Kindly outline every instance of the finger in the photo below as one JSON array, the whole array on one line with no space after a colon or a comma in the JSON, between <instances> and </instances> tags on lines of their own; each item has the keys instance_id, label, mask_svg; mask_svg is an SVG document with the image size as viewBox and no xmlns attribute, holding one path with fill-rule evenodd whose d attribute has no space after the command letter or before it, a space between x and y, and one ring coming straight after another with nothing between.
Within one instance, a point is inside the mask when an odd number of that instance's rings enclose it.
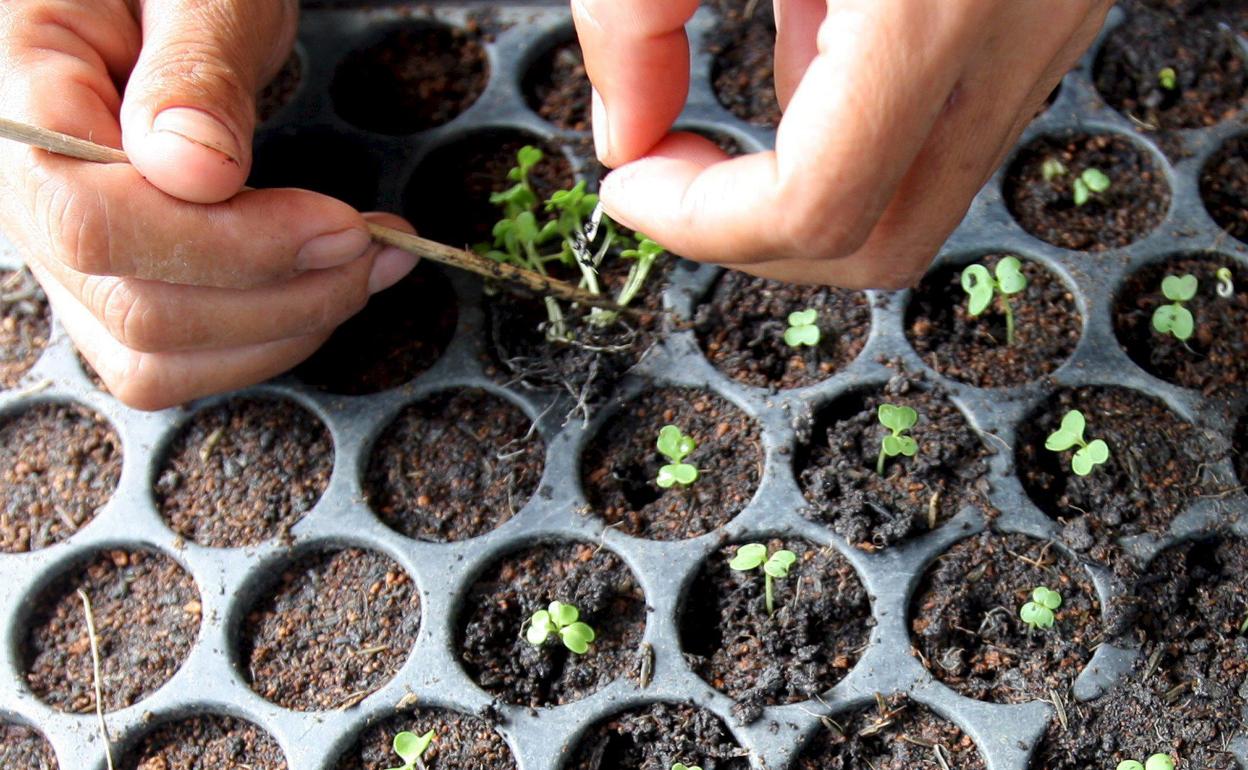
<instances>
[{"instance_id":1,"label":"finger","mask_svg":"<svg viewBox=\"0 0 1248 770\"><path fill-rule=\"evenodd\" d=\"M775 48L775 85L777 97L782 110L786 109L798 84L805 73L810 63L818 53L816 34L827 13L827 0L775 0L775 9L777 33Z\"/></svg>"}]
</instances>

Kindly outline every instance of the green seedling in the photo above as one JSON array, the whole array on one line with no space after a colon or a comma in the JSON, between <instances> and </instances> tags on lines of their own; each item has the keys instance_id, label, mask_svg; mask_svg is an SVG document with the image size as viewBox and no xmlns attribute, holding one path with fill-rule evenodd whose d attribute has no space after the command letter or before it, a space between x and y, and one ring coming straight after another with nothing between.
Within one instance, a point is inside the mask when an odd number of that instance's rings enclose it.
<instances>
[{"instance_id":1,"label":"green seedling","mask_svg":"<svg viewBox=\"0 0 1248 770\"><path fill-rule=\"evenodd\" d=\"M687 766L682 763L678 762L673 764L671 770L702 770L702 768L698 766Z\"/></svg>"},{"instance_id":2,"label":"green seedling","mask_svg":"<svg viewBox=\"0 0 1248 770\"><path fill-rule=\"evenodd\" d=\"M404 764L388 770L424 770L425 766L421 758L424 753L435 738L435 732L431 730L422 735L406 731L397 733L393 740L393 750L404 760Z\"/></svg>"},{"instance_id":3,"label":"green seedling","mask_svg":"<svg viewBox=\"0 0 1248 770\"><path fill-rule=\"evenodd\" d=\"M1105 441L1098 439L1088 442L1083 438L1086 425L1085 417L1079 410L1071 410L1063 417L1060 428L1048 436L1045 446L1050 451L1061 452L1077 445L1081 447L1075 453L1071 461L1072 470L1079 476L1086 476L1098 465L1108 460L1110 452Z\"/></svg>"},{"instance_id":4,"label":"green seedling","mask_svg":"<svg viewBox=\"0 0 1248 770\"><path fill-rule=\"evenodd\" d=\"M1051 182L1055 179L1065 175L1068 172L1066 166L1059 160L1055 158L1047 158L1042 162L1041 171L1043 179L1047 182Z\"/></svg>"},{"instance_id":5,"label":"green seedling","mask_svg":"<svg viewBox=\"0 0 1248 770\"><path fill-rule=\"evenodd\" d=\"M1021 269L1021 261L1012 255L1000 259L995 268L995 278L983 264L968 265L961 273L961 287L969 295L968 312L971 317L977 317L986 310L995 295L1006 319L1007 329L1007 344L1013 344L1015 339L1015 323L1012 308L1008 297L1023 291L1027 285L1027 279Z\"/></svg>"},{"instance_id":6,"label":"green seedling","mask_svg":"<svg viewBox=\"0 0 1248 770\"><path fill-rule=\"evenodd\" d=\"M1174 770L1175 766L1174 762L1168 754L1162 753L1157 753L1148 757L1143 764L1135 760L1127 760L1122 762L1117 765L1116 770Z\"/></svg>"},{"instance_id":7,"label":"green seedling","mask_svg":"<svg viewBox=\"0 0 1248 770\"><path fill-rule=\"evenodd\" d=\"M774 615L773 580L787 577L791 567L795 562L797 557L793 552L786 549L780 549L769 555L766 546L760 543L750 543L739 547L729 563L730 568L737 571L749 571L761 566L765 579L765 603L769 616Z\"/></svg>"},{"instance_id":8,"label":"green seedling","mask_svg":"<svg viewBox=\"0 0 1248 770\"><path fill-rule=\"evenodd\" d=\"M1190 310L1185 307L1183 303L1192 299L1197 292L1198 284L1196 277L1189 274L1181 276L1167 275L1162 281L1162 293L1172 303L1163 305L1155 309L1152 318L1152 326L1158 332L1164 334L1168 333L1184 343L1194 333L1194 319Z\"/></svg>"},{"instance_id":9,"label":"green seedling","mask_svg":"<svg viewBox=\"0 0 1248 770\"><path fill-rule=\"evenodd\" d=\"M1020 617L1026 625L1033 629L1047 629L1052 627L1055 621L1055 611L1062 605L1062 599L1059 593L1044 586L1037 586L1032 593L1032 600L1025 603L1020 609Z\"/></svg>"},{"instance_id":10,"label":"green seedling","mask_svg":"<svg viewBox=\"0 0 1248 770\"><path fill-rule=\"evenodd\" d=\"M903 433L916 425L918 414L913 408L885 403L880 405L877 412L879 422L891 432L882 438L876 469L878 475L883 476L886 458L900 456L912 457L917 454L918 448L916 439Z\"/></svg>"},{"instance_id":11,"label":"green seedling","mask_svg":"<svg viewBox=\"0 0 1248 770\"><path fill-rule=\"evenodd\" d=\"M587 652L589 645L596 637L594 630L584 622L579 621L579 610L573 605L553 600L545 610L538 610L531 616L525 638L532 645L541 646L553 635L557 635L567 649L578 655Z\"/></svg>"},{"instance_id":12,"label":"green seedling","mask_svg":"<svg viewBox=\"0 0 1248 770\"><path fill-rule=\"evenodd\" d=\"M1163 90L1170 91L1174 91L1177 87L1177 71L1172 67L1167 66L1158 71L1157 75L1158 83Z\"/></svg>"},{"instance_id":13,"label":"green seedling","mask_svg":"<svg viewBox=\"0 0 1248 770\"><path fill-rule=\"evenodd\" d=\"M1094 196L1108 191L1111 186L1111 180L1104 172L1095 168L1087 168L1073 181L1073 199L1076 206L1080 207L1084 205Z\"/></svg>"},{"instance_id":14,"label":"green seedling","mask_svg":"<svg viewBox=\"0 0 1248 770\"><path fill-rule=\"evenodd\" d=\"M792 347L806 346L813 347L819 343L821 336L821 332L817 324L817 310L812 308L790 313L788 317L789 326L784 333L784 340L786 344Z\"/></svg>"},{"instance_id":15,"label":"green seedling","mask_svg":"<svg viewBox=\"0 0 1248 770\"><path fill-rule=\"evenodd\" d=\"M1232 271L1226 267L1221 267L1216 271L1215 275L1218 282L1216 289L1218 296L1224 298L1229 298L1233 296L1235 290Z\"/></svg>"},{"instance_id":16,"label":"green seedling","mask_svg":"<svg viewBox=\"0 0 1248 770\"><path fill-rule=\"evenodd\" d=\"M676 425L666 425L660 430L657 442L657 450L671 462L662 466L657 475L656 482L659 487L666 489L676 484L688 486L698 479L699 471L695 466L684 461L697 447L696 441L690 436L682 432Z\"/></svg>"}]
</instances>

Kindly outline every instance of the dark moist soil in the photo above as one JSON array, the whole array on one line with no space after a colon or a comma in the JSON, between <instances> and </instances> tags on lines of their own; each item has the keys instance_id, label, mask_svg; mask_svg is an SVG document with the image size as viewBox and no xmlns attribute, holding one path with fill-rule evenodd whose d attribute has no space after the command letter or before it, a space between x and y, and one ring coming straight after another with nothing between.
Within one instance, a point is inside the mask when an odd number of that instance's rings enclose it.
<instances>
[{"instance_id":1,"label":"dark moist soil","mask_svg":"<svg viewBox=\"0 0 1248 770\"><path fill-rule=\"evenodd\" d=\"M544 443L522 411L507 401L475 389L441 394L406 408L382 434L372 452L363 486L370 506L388 526L409 537L439 542L463 540L495 529L523 507L537 487L544 465Z\"/></svg>"},{"instance_id":2,"label":"dark moist soil","mask_svg":"<svg viewBox=\"0 0 1248 770\"><path fill-rule=\"evenodd\" d=\"M0 271L0 387L13 389L36 362L47 345L50 333L50 312L45 294L28 270L24 268L16 271Z\"/></svg>"},{"instance_id":3,"label":"dark moist soil","mask_svg":"<svg viewBox=\"0 0 1248 770\"><path fill-rule=\"evenodd\" d=\"M406 571L385 556L358 548L309 554L289 565L243 620L239 659L246 662L246 677L257 693L282 707L303 711L326 710L354 705L389 680L409 656L419 629L420 613L418 592Z\"/></svg>"},{"instance_id":4,"label":"dark moist soil","mask_svg":"<svg viewBox=\"0 0 1248 770\"><path fill-rule=\"evenodd\" d=\"M852 545L867 550L876 550L928 532L949 519L965 506L977 506L988 514L988 448L952 403L935 391L928 390L899 374L880 392L858 393L841 398L803 430L808 447L799 453L796 464L801 487L810 504L802 511L809 520L827 524ZM878 420L878 407L884 403L913 407L919 415L916 425L907 433L920 445L916 456L886 458L884 477L876 472L882 438L889 432Z\"/></svg>"},{"instance_id":5,"label":"dark moist soil","mask_svg":"<svg viewBox=\"0 0 1248 770\"><path fill-rule=\"evenodd\" d=\"M522 86L526 101L538 115L563 130L590 131L590 88L579 43L575 40L559 42L536 61L526 74Z\"/></svg>"},{"instance_id":6,"label":"dark moist soil","mask_svg":"<svg viewBox=\"0 0 1248 770\"><path fill-rule=\"evenodd\" d=\"M233 717L208 714L164 724L145 736L120 764L121 770L225 770L231 768L246 768L250 770L285 770L287 763L276 741L255 724Z\"/></svg>"},{"instance_id":7,"label":"dark moist soil","mask_svg":"<svg viewBox=\"0 0 1248 770\"><path fill-rule=\"evenodd\" d=\"M1094 589L1082 566L1064 555L1053 543L1014 534L983 533L953 545L928 571L913 601L911 633L922 662L935 677L967 697L999 703L1022 703L1033 700L1048 700L1053 692L1066 694L1089 660L1095 645L1102 641L1103 632L1099 606ZM1053 628L1031 631L1019 617L1019 611L1039 585L1057 591L1062 599Z\"/></svg>"},{"instance_id":8,"label":"dark moist soil","mask_svg":"<svg viewBox=\"0 0 1248 770\"><path fill-rule=\"evenodd\" d=\"M744 724L753 721L762 715L763 707L808 700L831 688L851 670L867 642L871 620L870 598L849 562L832 547L819 547L802 540L773 539L765 543L770 554L784 547L798 556L787 578L773 580L775 616L767 615L764 577L760 570L736 571L727 566L740 544L720 548L708 558L687 595L681 619L682 647L695 672L718 690L736 699L733 715Z\"/></svg>"},{"instance_id":9,"label":"dark moist soil","mask_svg":"<svg viewBox=\"0 0 1248 770\"><path fill-rule=\"evenodd\" d=\"M1236 472L1241 483L1248 487L1248 413L1240 417L1233 439L1233 458Z\"/></svg>"},{"instance_id":10,"label":"dark moist soil","mask_svg":"<svg viewBox=\"0 0 1248 770\"><path fill-rule=\"evenodd\" d=\"M269 83L258 94L256 102L257 116L257 124L262 124L271 118L287 104L291 101L302 79L303 65L299 55L296 51L292 51L282 67Z\"/></svg>"},{"instance_id":11,"label":"dark moist soil","mask_svg":"<svg viewBox=\"0 0 1248 770\"><path fill-rule=\"evenodd\" d=\"M653 389L628 403L601 428L582 459L582 480L592 508L613 527L630 535L658 540L677 540L705 534L727 523L751 501L762 475L763 459L758 425L721 397L701 390L673 388ZM678 484L665 490L654 483L660 468L670 461L658 452L656 444L660 430L670 423L697 442L696 450L683 461L698 468L699 478L686 488Z\"/></svg>"},{"instance_id":12,"label":"dark moist soil","mask_svg":"<svg viewBox=\"0 0 1248 770\"><path fill-rule=\"evenodd\" d=\"M196 414L172 443L154 487L156 501L163 517L177 533L201 545L224 547L250 546L275 536L288 537L290 527L316 504L328 483L333 464L333 444L327 430L314 415L290 401L273 399L238 399Z\"/></svg>"},{"instance_id":13,"label":"dark moist soil","mask_svg":"<svg viewBox=\"0 0 1248 770\"><path fill-rule=\"evenodd\" d=\"M719 102L736 116L755 125L776 127L782 117L775 90L774 75L774 52L776 29L772 4L767 2L750 3L745 0L714 0L710 3L720 14L719 22L707 38L706 50L714 57L711 76L713 89ZM752 10L752 15L746 17L745 10Z\"/></svg>"},{"instance_id":14,"label":"dark moist soil","mask_svg":"<svg viewBox=\"0 0 1248 770\"><path fill-rule=\"evenodd\" d=\"M60 404L43 403L0 419L0 551L18 553L43 548L68 538L91 520L99 508L109 500L120 477L122 458L120 438L102 417L82 407Z\"/></svg>"},{"instance_id":15,"label":"dark moist soil","mask_svg":"<svg viewBox=\"0 0 1248 770\"><path fill-rule=\"evenodd\" d=\"M1147 153L1125 138L1106 134L1095 135L1075 134L1068 136L1042 137L1025 146L1011 165L1004 183L1004 197L1011 213L1023 228L1036 237L1066 249L1094 252L1124 246L1148 234L1162 221L1168 209L1171 196L1164 176ZM1088 168L1098 168L1111 179L1111 189L1094 196L1082 206L1076 207L1073 201L1073 181ZM1048 182L1043 178L1041 167L1046 159L1057 159L1068 171Z\"/></svg>"},{"instance_id":16,"label":"dark moist soil","mask_svg":"<svg viewBox=\"0 0 1248 770\"><path fill-rule=\"evenodd\" d=\"M848 365L860 352L870 331L871 310L865 293L826 287L800 286L762 279L734 271L725 271L707 300L695 312L695 327L701 346L711 362L735 380L752 386L783 389L801 387L816 383ZM818 346L791 348L783 339L790 313L808 309L817 309L821 337Z\"/></svg>"},{"instance_id":17,"label":"dark moist soil","mask_svg":"<svg viewBox=\"0 0 1248 770\"><path fill-rule=\"evenodd\" d=\"M444 352L455 330L458 311L455 293L445 275L430 263L424 262L391 288L373 296L364 310L340 326L320 349L294 371L295 376L313 387L343 395L366 395L390 389L407 383L432 366Z\"/></svg>"},{"instance_id":18,"label":"dark moist soil","mask_svg":"<svg viewBox=\"0 0 1248 770\"><path fill-rule=\"evenodd\" d=\"M516 765L513 755L503 738L486 722L478 718L443 709L419 708L393 716L366 729L353 746L340 757L336 766L337 770L376 770L400 765L400 761L392 747L393 737L400 732L407 731L421 735L432 729L436 735L421 759L426 766L432 768L471 768L475 770L512 770Z\"/></svg>"},{"instance_id":19,"label":"dark moist soil","mask_svg":"<svg viewBox=\"0 0 1248 770\"><path fill-rule=\"evenodd\" d=\"M646 599L628 567L615 555L595 544L571 543L536 547L509 555L479 578L468 592L458 634L461 660L470 676L483 688L505 702L534 707L566 704L587 697L622 676L636 677L641 655L640 645L646 622ZM593 628L597 637L585 654L577 655L568 651L556 637L535 648L523 636L533 612L547 608L552 600L572 604L579 610L579 620Z\"/></svg>"},{"instance_id":20,"label":"dark moist soil","mask_svg":"<svg viewBox=\"0 0 1248 770\"><path fill-rule=\"evenodd\" d=\"M824 725L807 745L793 765L793 770L853 770L871 768L878 770L984 770L985 764L973 741L954 724L939 718L919 704L911 702L901 693L882 700L877 706L846 714L835 714L823 720ZM937 760L936 751L941 751L941 758Z\"/></svg>"},{"instance_id":21,"label":"dark moist soil","mask_svg":"<svg viewBox=\"0 0 1248 770\"><path fill-rule=\"evenodd\" d=\"M1007 344L1006 318L1000 304L1000 294L978 318L968 315L968 296L961 286L961 274L967 265L949 266L929 273L914 293L907 309L907 338L927 364L948 377L980 387L1004 387L1020 385L1042 378L1061 366L1074 350L1081 336L1082 321L1072 293L1060 279L1037 262L1022 259L1022 270L1029 282L1023 292L1008 297L1015 319L1015 343ZM977 261L993 272L1003 255L991 255Z\"/></svg>"},{"instance_id":22,"label":"dark moist soil","mask_svg":"<svg viewBox=\"0 0 1248 770\"><path fill-rule=\"evenodd\" d=\"M90 639L83 604L77 590L84 590L90 599L98 643L105 711L113 711L135 704L169 680L179 668L195 640L203 611L194 581L174 560L151 552L115 550L102 554L58 579L36 600L22 651L27 683L37 696L59 710L78 713L93 711L95 707Z\"/></svg>"},{"instance_id":23,"label":"dark moist soil","mask_svg":"<svg viewBox=\"0 0 1248 770\"><path fill-rule=\"evenodd\" d=\"M1200 181L1201 196L1207 210L1216 223L1240 241L1248 242L1248 135L1231 138L1205 166Z\"/></svg>"},{"instance_id":24,"label":"dark moist soil","mask_svg":"<svg viewBox=\"0 0 1248 770\"><path fill-rule=\"evenodd\" d=\"M0 722L0 766L17 770L58 770L59 766L51 746L41 734L32 728L7 722Z\"/></svg>"},{"instance_id":25,"label":"dark moist soil","mask_svg":"<svg viewBox=\"0 0 1248 770\"><path fill-rule=\"evenodd\" d=\"M750 767L748 751L740 747L722 721L711 713L695 706L660 702L611 716L591 727L581 739L574 755L566 766L567 770L669 770L677 762L710 770L746 770Z\"/></svg>"},{"instance_id":26,"label":"dark moist soil","mask_svg":"<svg viewBox=\"0 0 1248 770\"><path fill-rule=\"evenodd\" d=\"M1170 382L1201 391L1204 395L1241 393L1248 385L1248 274L1231 259L1185 258L1148 266L1130 277L1119 293L1115 310L1115 329L1120 343L1133 360L1149 372ZM1199 279L1196 297L1183 304L1193 314L1196 324L1195 333L1184 343L1170 334L1161 334L1153 329L1151 318L1157 307L1170 303L1161 292L1162 281L1168 275L1180 276L1190 274ZM1236 292L1230 299L1217 296L1215 271L1221 267L1231 267Z\"/></svg>"},{"instance_id":27,"label":"dark moist soil","mask_svg":"<svg viewBox=\"0 0 1248 770\"><path fill-rule=\"evenodd\" d=\"M486 57L477 35L465 29L426 21L417 21L398 27L369 47L350 54L339 67L330 88L330 95L340 116L361 128L393 135L407 134L445 124L470 107L484 89L488 76Z\"/></svg>"}]
</instances>

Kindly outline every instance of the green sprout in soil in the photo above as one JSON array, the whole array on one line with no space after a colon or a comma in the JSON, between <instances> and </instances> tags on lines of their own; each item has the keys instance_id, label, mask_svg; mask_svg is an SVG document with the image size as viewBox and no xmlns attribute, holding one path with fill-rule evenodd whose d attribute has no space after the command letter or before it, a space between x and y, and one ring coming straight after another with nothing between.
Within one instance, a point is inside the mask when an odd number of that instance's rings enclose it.
<instances>
[{"instance_id":1,"label":"green sprout in soil","mask_svg":"<svg viewBox=\"0 0 1248 770\"><path fill-rule=\"evenodd\" d=\"M903 434L917 423L918 415L914 408L885 403L880 405L877 412L879 422L891 432L882 438L876 469L878 475L883 476L886 458L899 456L912 457L918 452L918 445L914 438Z\"/></svg>"},{"instance_id":2,"label":"green sprout in soil","mask_svg":"<svg viewBox=\"0 0 1248 770\"><path fill-rule=\"evenodd\" d=\"M1192 299L1197 291L1198 283L1195 276L1189 274L1181 276L1167 275L1162 281L1162 293L1172 303L1158 306L1152 315L1152 326L1158 333L1171 334L1177 339L1184 342L1192 336L1194 329L1194 319L1191 311L1186 308L1183 303Z\"/></svg>"},{"instance_id":3,"label":"green sprout in soil","mask_svg":"<svg viewBox=\"0 0 1248 770\"><path fill-rule=\"evenodd\" d=\"M1233 296L1235 290L1232 271L1226 267L1221 267L1215 273L1218 283L1216 288L1216 292L1219 297L1226 298Z\"/></svg>"},{"instance_id":4,"label":"green sprout in soil","mask_svg":"<svg viewBox=\"0 0 1248 770\"><path fill-rule=\"evenodd\" d=\"M684 461L697 447L696 441L690 436L682 432L676 425L666 425L660 430L657 442L657 450L671 462L662 466L657 475L656 482L659 487L666 489L676 484L688 486L698 479L699 471L695 466Z\"/></svg>"},{"instance_id":5,"label":"green sprout in soil","mask_svg":"<svg viewBox=\"0 0 1248 770\"><path fill-rule=\"evenodd\" d=\"M819 343L821 336L821 332L817 324L817 309L811 308L790 313L788 317L789 326L784 333L784 340L786 344L792 347L808 346L813 347Z\"/></svg>"},{"instance_id":6,"label":"green sprout in soil","mask_svg":"<svg viewBox=\"0 0 1248 770\"><path fill-rule=\"evenodd\" d=\"M1239 626L1239 634L1244 635L1242 634L1248 633L1248 615L1246 615L1243 620Z\"/></svg>"},{"instance_id":7,"label":"green sprout in soil","mask_svg":"<svg viewBox=\"0 0 1248 770\"><path fill-rule=\"evenodd\" d=\"M1073 200L1077 208L1083 206L1093 197L1109 190L1111 183L1110 178L1102 171L1093 167L1084 170L1073 182Z\"/></svg>"},{"instance_id":8,"label":"green sprout in soil","mask_svg":"<svg viewBox=\"0 0 1248 770\"><path fill-rule=\"evenodd\" d=\"M1086 476L1098 465L1107 461L1110 453L1108 445L1101 439L1096 439L1090 442L1084 440L1084 432L1086 424L1084 415L1079 410L1071 410L1063 417L1060 428L1048 436L1045 446L1050 451L1061 452L1077 445L1081 447L1075 453L1071 461L1072 470L1079 476Z\"/></svg>"},{"instance_id":9,"label":"green sprout in soil","mask_svg":"<svg viewBox=\"0 0 1248 770\"><path fill-rule=\"evenodd\" d=\"M405 731L397 733L393 740L393 750L404 760L404 764L388 770L424 770L425 766L421 758L436 736L434 731L430 730L421 736L411 732Z\"/></svg>"},{"instance_id":10,"label":"green sprout in soil","mask_svg":"<svg viewBox=\"0 0 1248 770\"><path fill-rule=\"evenodd\" d=\"M1015 323L1013 311L1008 296L1025 290L1027 284L1027 280L1021 269L1021 262L1016 256L1006 256L998 262L995 269L995 279L983 264L968 265L961 273L961 287L969 295L968 314L972 317L977 317L986 310L995 295L1006 319L1007 331L1007 344L1013 345L1015 338Z\"/></svg>"},{"instance_id":11,"label":"green sprout in soil","mask_svg":"<svg viewBox=\"0 0 1248 770\"><path fill-rule=\"evenodd\" d=\"M1118 764L1116 770L1174 770L1175 766L1173 759L1167 754L1163 753L1157 753L1148 757L1143 764L1135 760L1127 760Z\"/></svg>"},{"instance_id":12,"label":"green sprout in soil","mask_svg":"<svg viewBox=\"0 0 1248 770\"><path fill-rule=\"evenodd\" d=\"M679 762L677 762L672 765L671 770L702 770L702 768L698 766L687 766Z\"/></svg>"},{"instance_id":13,"label":"green sprout in soil","mask_svg":"<svg viewBox=\"0 0 1248 770\"><path fill-rule=\"evenodd\" d=\"M1047 182L1051 182L1055 179L1065 175L1067 173L1067 169L1061 161L1055 158L1046 158L1041 165L1041 172L1043 179Z\"/></svg>"},{"instance_id":14,"label":"green sprout in soil","mask_svg":"<svg viewBox=\"0 0 1248 770\"><path fill-rule=\"evenodd\" d=\"M765 603L769 616L774 615L773 579L788 577L791 566L795 563L797 557L793 552L786 549L780 549L768 555L766 545L759 543L750 543L739 547L736 553L729 563L730 568L737 571L748 571L761 567L765 577Z\"/></svg>"},{"instance_id":15,"label":"green sprout in soil","mask_svg":"<svg viewBox=\"0 0 1248 770\"><path fill-rule=\"evenodd\" d=\"M1177 71L1172 67L1167 66L1158 71L1157 75L1158 83L1163 90L1170 91L1174 91L1177 87Z\"/></svg>"},{"instance_id":16,"label":"green sprout in soil","mask_svg":"<svg viewBox=\"0 0 1248 770\"><path fill-rule=\"evenodd\" d=\"M1025 603L1020 609L1020 618L1032 629L1047 629L1052 627L1055 621L1055 611L1062 605L1062 598L1059 593L1044 586L1037 586L1032 593L1032 600Z\"/></svg>"},{"instance_id":17,"label":"green sprout in soil","mask_svg":"<svg viewBox=\"0 0 1248 770\"><path fill-rule=\"evenodd\" d=\"M534 646L542 646L551 635L558 635L565 647L575 654L584 654L597 635L586 623L579 621L579 610L573 605L553 600L545 610L538 610L531 616L525 636L527 641Z\"/></svg>"}]
</instances>

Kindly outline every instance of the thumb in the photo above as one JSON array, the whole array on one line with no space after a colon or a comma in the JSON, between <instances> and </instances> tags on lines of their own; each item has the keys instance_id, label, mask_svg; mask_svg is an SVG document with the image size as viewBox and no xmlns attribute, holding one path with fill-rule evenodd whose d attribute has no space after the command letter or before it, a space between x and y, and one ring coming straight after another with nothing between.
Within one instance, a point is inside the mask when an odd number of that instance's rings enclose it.
<instances>
[{"instance_id":1,"label":"thumb","mask_svg":"<svg viewBox=\"0 0 1248 770\"><path fill-rule=\"evenodd\" d=\"M121 113L123 146L133 164L148 181L170 195L195 203L212 203L227 199L240 190L248 175L251 161L251 139L255 123L255 94L261 84L279 68L293 43L298 4L292 0L146 0L142 5L143 47L126 87Z\"/></svg>"}]
</instances>

